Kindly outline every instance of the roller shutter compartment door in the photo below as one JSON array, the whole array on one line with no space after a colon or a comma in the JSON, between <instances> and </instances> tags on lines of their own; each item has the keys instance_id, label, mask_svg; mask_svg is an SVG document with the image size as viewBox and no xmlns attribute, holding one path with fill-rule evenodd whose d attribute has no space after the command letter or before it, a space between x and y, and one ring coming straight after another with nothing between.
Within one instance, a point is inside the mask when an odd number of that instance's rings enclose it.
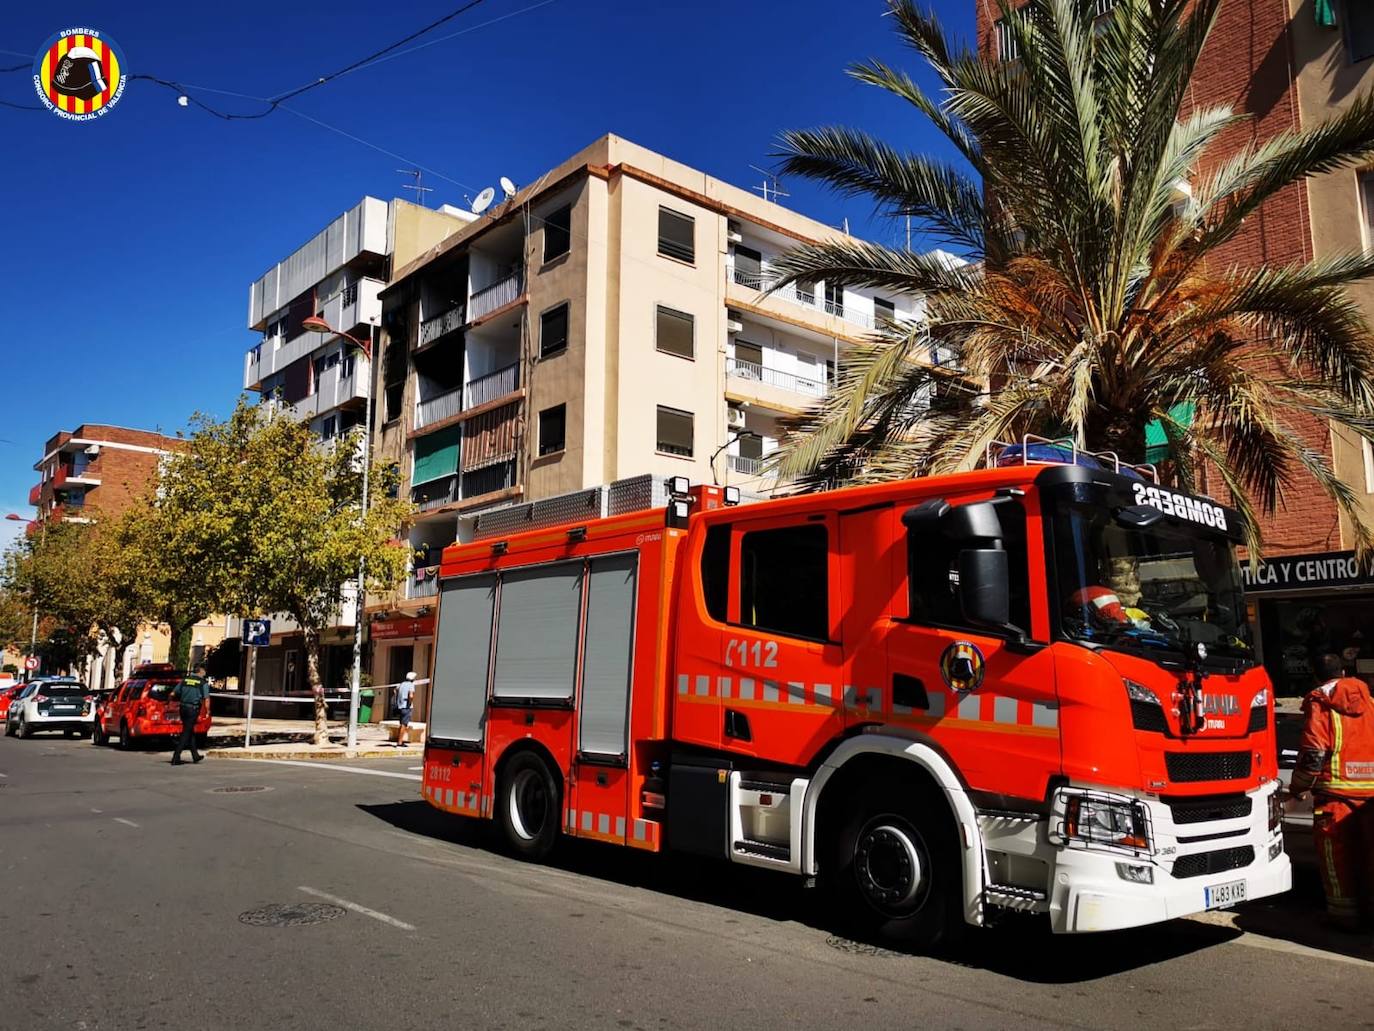
<instances>
[{"instance_id":1,"label":"roller shutter compartment door","mask_svg":"<svg viewBox=\"0 0 1374 1031\"><path fill-rule=\"evenodd\" d=\"M427 735L431 741L451 741L472 744L482 743L487 691L496 576L488 574L451 579L442 583L439 624L437 630L429 725Z\"/></svg>"},{"instance_id":2,"label":"roller shutter compartment door","mask_svg":"<svg viewBox=\"0 0 1374 1031\"><path fill-rule=\"evenodd\" d=\"M524 700L546 703L571 703L574 691L579 621L584 567L582 561L553 564L526 570L514 570L502 573L493 694L493 698L509 701Z\"/></svg>"},{"instance_id":3,"label":"roller shutter compartment door","mask_svg":"<svg viewBox=\"0 0 1374 1031\"><path fill-rule=\"evenodd\" d=\"M627 725L630 694L637 570L637 557L632 554L593 559L590 563L587 622L583 662L583 680L579 730L579 750L582 754L620 758L627 755Z\"/></svg>"}]
</instances>

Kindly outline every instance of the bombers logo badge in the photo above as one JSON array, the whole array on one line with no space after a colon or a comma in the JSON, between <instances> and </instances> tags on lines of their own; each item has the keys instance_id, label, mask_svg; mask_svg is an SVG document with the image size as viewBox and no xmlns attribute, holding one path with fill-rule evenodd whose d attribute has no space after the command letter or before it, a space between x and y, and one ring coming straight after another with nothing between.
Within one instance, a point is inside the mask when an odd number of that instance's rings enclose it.
<instances>
[{"instance_id":1,"label":"bombers logo badge","mask_svg":"<svg viewBox=\"0 0 1374 1031\"><path fill-rule=\"evenodd\" d=\"M967 641L955 641L946 648L940 657L940 671L945 684L958 693L963 694L974 690L980 686L983 680L985 671L985 661L982 651L974 644Z\"/></svg>"},{"instance_id":2,"label":"bombers logo badge","mask_svg":"<svg viewBox=\"0 0 1374 1031\"><path fill-rule=\"evenodd\" d=\"M112 40L98 31L87 28L73 28L61 31L50 38L35 59L33 71L34 86L40 100L47 109L60 117L75 121L92 120L107 113L120 101L127 79L122 53Z\"/></svg>"}]
</instances>

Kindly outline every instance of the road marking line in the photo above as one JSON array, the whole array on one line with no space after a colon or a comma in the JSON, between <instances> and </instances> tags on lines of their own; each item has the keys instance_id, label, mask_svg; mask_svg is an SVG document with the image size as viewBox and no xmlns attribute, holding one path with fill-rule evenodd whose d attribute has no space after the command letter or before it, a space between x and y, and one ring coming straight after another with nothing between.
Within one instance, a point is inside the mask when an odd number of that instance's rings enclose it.
<instances>
[{"instance_id":1,"label":"road marking line","mask_svg":"<svg viewBox=\"0 0 1374 1031\"><path fill-rule=\"evenodd\" d=\"M0 779L7 779L8 775L4 773L0 773Z\"/></svg>"},{"instance_id":2,"label":"road marking line","mask_svg":"<svg viewBox=\"0 0 1374 1031\"><path fill-rule=\"evenodd\" d=\"M135 828L139 828L140 825L133 821L125 818L115 817L113 820L122 824Z\"/></svg>"},{"instance_id":3,"label":"road marking line","mask_svg":"<svg viewBox=\"0 0 1374 1031\"><path fill-rule=\"evenodd\" d=\"M364 915L406 931L415 931L416 927L383 913L371 909L350 901L307 886L299 886L298 890L323 899L357 913Z\"/></svg>"},{"instance_id":4,"label":"road marking line","mask_svg":"<svg viewBox=\"0 0 1374 1031\"><path fill-rule=\"evenodd\" d=\"M406 769L413 771L419 771L423 770L423 766L413 766ZM4 776L1 773L0 776Z\"/></svg>"},{"instance_id":5,"label":"road marking line","mask_svg":"<svg viewBox=\"0 0 1374 1031\"><path fill-rule=\"evenodd\" d=\"M91 812L95 814L103 814L103 810L96 808L91 808Z\"/></svg>"},{"instance_id":6,"label":"road marking line","mask_svg":"<svg viewBox=\"0 0 1374 1031\"><path fill-rule=\"evenodd\" d=\"M316 768L345 772L417 781L423 780L420 776L409 773L403 773L346 766L330 762L315 762L300 760L281 760L262 759L253 761L282 765Z\"/></svg>"}]
</instances>

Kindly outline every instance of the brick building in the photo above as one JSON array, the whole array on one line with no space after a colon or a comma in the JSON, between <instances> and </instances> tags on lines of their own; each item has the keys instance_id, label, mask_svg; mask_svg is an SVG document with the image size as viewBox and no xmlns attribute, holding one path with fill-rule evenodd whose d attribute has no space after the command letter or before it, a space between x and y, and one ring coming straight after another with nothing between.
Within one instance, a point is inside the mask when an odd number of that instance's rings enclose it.
<instances>
[{"instance_id":1,"label":"brick building","mask_svg":"<svg viewBox=\"0 0 1374 1031\"><path fill-rule=\"evenodd\" d=\"M27 526L29 535L41 534L50 522L88 523L120 516L155 482L162 459L182 446L182 440L150 431L95 424L82 424L73 430L58 432L45 443L43 455L32 467L40 474L39 482L30 489L29 501L36 509L36 518ZM146 661L167 661L169 640L165 627L141 626L137 643L125 651L123 671L114 669L114 650L103 647L87 671L88 682L95 688L110 679L126 675L132 666ZM192 646L203 651L224 639L223 618L198 624L192 632Z\"/></svg>"},{"instance_id":2,"label":"brick building","mask_svg":"<svg viewBox=\"0 0 1374 1031\"><path fill-rule=\"evenodd\" d=\"M1195 107L1226 106L1250 118L1231 130L1208 160L1215 163L1245 144L1262 144L1282 133L1314 127L1342 110L1374 84L1374 4L1349 0L1336 4L1314 4L1313 0L1224 0L1198 65L1188 102ZM1316 648L1354 649L1361 674L1374 675L1374 578L1352 561L1350 526L1312 478L1300 474L1284 496L1281 509L1264 524L1268 561L1249 577L1266 665L1283 693L1296 693L1310 683L1306 653ZM1374 170L1337 171L1295 185L1277 195L1247 220L1244 230L1211 258L1213 267L1283 265L1374 247ZM1336 473L1362 497L1366 520L1374 525L1374 454L1369 443L1319 420L1292 421L1301 438L1332 463ZM998 7L989 0L975 0L978 48L987 60L999 60ZM1363 283L1351 291L1367 313L1374 315L1374 284ZM1103 14L1113 6L1113 0L1098 0Z\"/></svg>"}]
</instances>

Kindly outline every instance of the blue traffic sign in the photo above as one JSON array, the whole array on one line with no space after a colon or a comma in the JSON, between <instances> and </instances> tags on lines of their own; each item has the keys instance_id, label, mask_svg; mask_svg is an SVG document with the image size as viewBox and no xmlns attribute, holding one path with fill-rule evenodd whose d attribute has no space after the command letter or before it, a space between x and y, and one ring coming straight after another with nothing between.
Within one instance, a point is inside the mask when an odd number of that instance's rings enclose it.
<instances>
[{"instance_id":1,"label":"blue traffic sign","mask_svg":"<svg viewBox=\"0 0 1374 1031\"><path fill-rule=\"evenodd\" d=\"M250 646L265 647L270 645L271 623L270 619L244 619L242 625L242 642Z\"/></svg>"}]
</instances>

